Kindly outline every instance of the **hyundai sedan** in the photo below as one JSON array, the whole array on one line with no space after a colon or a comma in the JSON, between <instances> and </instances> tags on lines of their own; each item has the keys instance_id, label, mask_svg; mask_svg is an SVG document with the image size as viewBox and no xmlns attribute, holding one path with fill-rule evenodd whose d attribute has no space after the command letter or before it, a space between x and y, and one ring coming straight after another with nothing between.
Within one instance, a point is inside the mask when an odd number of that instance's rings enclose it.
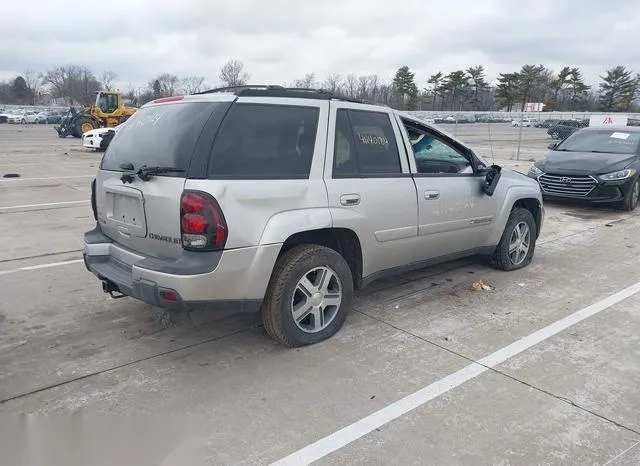
<instances>
[{"instance_id":1,"label":"hyundai sedan","mask_svg":"<svg viewBox=\"0 0 640 466\"><path fill-rule=\"evenodd\" d=\"M535 162L528 172L528 176L537 180L545 198L617 205L628 211L632 211L637 207L640 195L640 127L626 127L590 127L579 130L560 142L549 145L551 151L545 159Z\"/></svg>"}]
</instances>

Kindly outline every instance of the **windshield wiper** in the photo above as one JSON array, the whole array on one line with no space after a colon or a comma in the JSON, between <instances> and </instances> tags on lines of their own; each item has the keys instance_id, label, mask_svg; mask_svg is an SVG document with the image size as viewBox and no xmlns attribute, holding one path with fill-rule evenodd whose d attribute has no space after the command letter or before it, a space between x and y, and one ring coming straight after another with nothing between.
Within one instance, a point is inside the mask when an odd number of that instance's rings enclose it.
<instances>
[{"instance_id":1,"label":"windshield wiper","mask_svg":"<svg viewBox=\"0 0 640 466\"><path fill-rule=\"evenodd\" d=\"M121 176L121 181L124 183L132 183L136 175L143 181L149 181L153 175L168 173L182 173L186 170L168 166L151 166L143 165L135 172L131 163L124 163L119 166L125 170L130 170Z\"/></svg>"}]
</instances>

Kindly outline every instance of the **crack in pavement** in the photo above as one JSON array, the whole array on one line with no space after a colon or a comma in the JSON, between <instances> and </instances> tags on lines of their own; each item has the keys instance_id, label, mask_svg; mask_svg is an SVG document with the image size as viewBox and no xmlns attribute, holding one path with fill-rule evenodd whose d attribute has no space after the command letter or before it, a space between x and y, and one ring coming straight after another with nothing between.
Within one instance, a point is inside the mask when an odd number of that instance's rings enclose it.
<instances>
[{"instance_id":1,"label":"crack in pavement","mask_svg":"<svg viewBox=\"0 0 640 466\"><path fill-rule=\"evenodd\" d=\"M84 375L36 389L0 400L0 405L52 389L70 384L74 382L87 379L99 375L111 372L149 360L200 346L205 344L235 336L252 330L257 327L255 323L247 328L242 329L202 341L186 345L159 353L151 355L101 370L92 372Z\"/></svg>"},{"instance_id":2,"label":"crack in pavement","mask_svg":"<svg viewBox=\"0 0 640 466\"><path fill-rule=\"evenodd\" d=\"M640 443L640 431L605 416L578 404L570 399L556 394L511 375L500 370L481 363L474 359L426 338L392 324L381 319L368 314L360 310L354 309L354 311L369 318L417 339L461 358L469 362L477 364L487 369L492 372L503 376L546 395L605 421L634 434L638 436L638 440Z\"/></svg>"}]
</instances>

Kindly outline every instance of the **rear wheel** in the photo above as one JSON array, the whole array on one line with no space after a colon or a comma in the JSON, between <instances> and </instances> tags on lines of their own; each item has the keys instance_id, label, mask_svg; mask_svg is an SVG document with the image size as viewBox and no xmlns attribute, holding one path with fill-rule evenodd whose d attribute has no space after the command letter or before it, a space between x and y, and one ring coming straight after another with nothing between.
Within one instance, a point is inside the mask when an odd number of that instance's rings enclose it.
<instances>
[{"instance_id":1,"label":"rear wheel","mask_svg":"<svg viewBox=\"0 0 640 466\"><path fill-rule=\"evenodd\" d=\"M500 242L495 250L492 263L497 269L508 271L519 269L524 267L530 264L534 254L537 235L537 227L533 216L529 210L523 208L517 207L511 213Z\"/></svg>"},{"instance_id":2,"label":"rear wheel","mask_svg":"<svg viewBox=\"0 0 640 466\"><path fill-rule=\"evenodd\" d=\"M342 327L353 300L353 281L350 268L342 256L334 250L318 245L302 245L289 250L280 257L276 263L262 308L262 315L265 329L272 338L285 346L294 347L318 343L334 335Z\"/></svg>"},{"instance_id":3,"label":"rear wheel","mask_svg":"<svg viewBox=\"0 0 640 466\"><path fill-rule=\"evenodd\" d=\"M634 211L636 208L640 199L640 179L636 177L636 179L629 190L628 194L623 202L623 209L627 211Z\"/></svg>"}]
</instances>

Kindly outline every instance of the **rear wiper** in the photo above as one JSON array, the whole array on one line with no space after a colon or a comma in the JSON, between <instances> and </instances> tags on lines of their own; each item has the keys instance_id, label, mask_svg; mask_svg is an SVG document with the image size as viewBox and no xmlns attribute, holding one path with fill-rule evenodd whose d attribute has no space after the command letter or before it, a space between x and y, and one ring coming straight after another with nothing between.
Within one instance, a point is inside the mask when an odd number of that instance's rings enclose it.
<instances>
[{"instance_id":1,"label":"rear wiper","mask_svg":"<svg viewBox=\"0 0 640 466\"><path fill-rule=\"evenodd\" d=\"M131 163L124 163L120 165L120 168L130 171L121 176L122 183L133 182L135 176L137 176L144 181L149 181L152 175L167 173L181 173L186 171L179 168L167 166L151 166L151 167L144 165L140 167L137 171L133 171L133 167Z\"/></svg>"}]
</instances>

